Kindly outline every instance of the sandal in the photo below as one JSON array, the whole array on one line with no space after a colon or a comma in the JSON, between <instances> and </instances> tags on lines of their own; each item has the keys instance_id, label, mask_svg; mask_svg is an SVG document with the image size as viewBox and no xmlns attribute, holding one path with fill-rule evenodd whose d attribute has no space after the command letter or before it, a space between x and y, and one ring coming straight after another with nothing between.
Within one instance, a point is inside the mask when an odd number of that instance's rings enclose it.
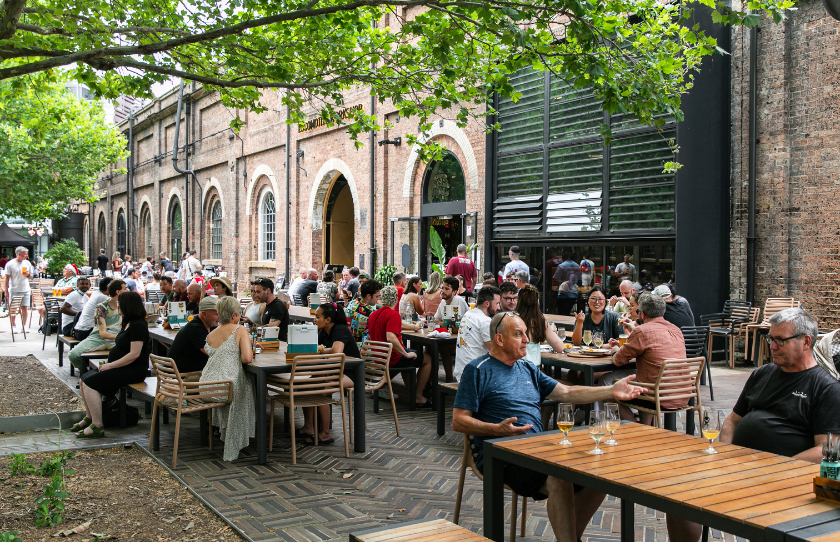
<instances>
[{"instance_id":1,"label":"sandal","mask_svg":"<svg viewBox=\"0 0 840 542\"><path fill-rule=\"evenodd\" d=\"M70 430L75 433L80 431L87 427L87 426L91 425L92 421L87 415L80 422L76 423L72 426Z\"/></svg>"},{"instance_id":2,"label":"sandal","mask_svg":"<svg viewBox=\"0 0 840 542\"><path fill-rule=\"evenodd\" d=\"M319 439L317 443L317 446L327 446L332 444L336 441L335 440L334 438L330 438L327 440L323 440Z\"/></svg>"},{"instance_id":3,"label":"sandal","mask_svg":"<svg viewBox=\"0 0 840 542\"><path fill-rule=\"evenodd\" d=\"M94 439L103 438L107 435L105 435L104 427L98 427L91 423L92 433L90 434L85 434L83 430L76 434L77 438L88 439Z\"/></svg>"}]
</instances>

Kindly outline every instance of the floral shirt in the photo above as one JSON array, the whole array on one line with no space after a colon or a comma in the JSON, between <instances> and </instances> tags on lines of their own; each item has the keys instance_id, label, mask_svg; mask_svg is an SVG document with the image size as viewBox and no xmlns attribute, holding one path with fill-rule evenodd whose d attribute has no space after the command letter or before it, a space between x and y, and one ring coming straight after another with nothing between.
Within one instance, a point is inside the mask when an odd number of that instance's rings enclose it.
<instances>
[{"instance_id":1,"label":"floral shirt","mask_svg":"<svg viewBox=\"0 0 840 542\"><path fill-rule=\"evenodd\" d=\"M108 331L114 333L119 333L121 317L119 313L119 309L112 309L108 300L97 305L94 320L95 331L98 333L98 328L100 322L104 322Z\"/></svg>"},{"instance_id":2,"label":"floral shirt","mask_svg":"<svg viewBox=\"0 0 840 542\"><path fill-rule=\"evenodd\" d=\"M368 333L367 329L369 316L382 306L378 305L367 305L360 302L361 301L357 299L352 301L345 309L345 313L350 322L350 329L354 337L357 342L363 342L367 337Z\"/></svg>"},{"instance_id":3,"label":"floral shirt","mask_svg":"<svg viewBox=\"0 0 840 542\"><path fill-rule=\"evenodd\" d=\"M63 277L54 283L55 288L59 288L63 289L69 287L76 288L78 278L75 274L74 276L67 278Z\"/></svg>"},{"instance_id":4,"label":"floral shirt","mask_svg":"<svg viewBox=\"0 0 840 542\"><path fill-rule=\"evenodd\" d=\"M333 282L321 282L317 288L317 293L321 296L327 297L329 302L334 303L337 301L338 293L338 286Z\"/></svg>"}]
</instances>

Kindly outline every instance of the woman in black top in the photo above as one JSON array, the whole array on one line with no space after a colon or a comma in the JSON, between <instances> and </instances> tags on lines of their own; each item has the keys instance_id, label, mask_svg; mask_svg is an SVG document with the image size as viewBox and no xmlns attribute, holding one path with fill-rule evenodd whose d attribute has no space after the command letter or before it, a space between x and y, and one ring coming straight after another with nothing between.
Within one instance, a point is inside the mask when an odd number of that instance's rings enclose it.
<instances>
[{"instance_id":1,"label":"woman in black top","mask_svg":"<svg viewBox=\"0 0 840 542\"><path fill-rule=\"evenodd\" d=\"M102 396L113 396L123 387L130 384L143 382L147 374L149 361L149 336L148 327L145 321L146 314L141 297L135 292L123 292L118 299L119 310L122 317L122 328L115 341L115 346L110 350L107 362L81 376L80 388L86 409L86 417L73 428L83 429L76 434L80 438L101 438L105 436L102 419Z\"/></svg>"},{"instance_id":2,"label":"woman in black top","mask_svg":"<svg viewBox=\"0 0 840 542\"><path fill-rule=\"evenodd\" d=\"M360 352L357 344L348 326L343 306L336 303L327 303L319 306L315 314L314 322L319 329L318 340L318 354L337 354L342 353L349 358L360 358ZM318 437L318 445L328 445L335 442L330 433L330 410L328 405L317 406L320 423L320 429ZM314 407L304 408L304 425L296 434L305 444L314 444ZM353 389L353 382L348 376L342 376L344 389Z\"/></svg>"}]
</instances>

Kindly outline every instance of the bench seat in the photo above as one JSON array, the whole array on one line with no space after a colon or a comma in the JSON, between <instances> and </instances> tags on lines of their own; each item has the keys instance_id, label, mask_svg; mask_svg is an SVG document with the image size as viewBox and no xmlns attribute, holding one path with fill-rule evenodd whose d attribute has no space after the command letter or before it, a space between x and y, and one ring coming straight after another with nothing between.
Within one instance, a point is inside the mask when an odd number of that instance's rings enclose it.
<instances>
[{"instance_id":1,"label":"bench seat","mask_svg":"<svg viewBox=\"0 0 840 542\"><path fill-rule=\"evenodd\" d=\"M58 363L59 367L63 367L64 345L68 345L71 349L80 342L73 337L59 334L57 339L58 341ZM71 364L71 377L73 374L73 369Z\"/></svg>"},{"instance_id":2,"label":"bench seat","mask_svg":"<svg viewBox=\"0 0 840 542\"><path fill-rule=\"evenodd\" d=\"M350 542L414 542L420 540L432 540L436 542L475 542L488 541L489 539L466 529L446 520L438 518L429 518L421 520L413 521L385 526L370 530L349 535Z\"/></svg>"}]
</instances>

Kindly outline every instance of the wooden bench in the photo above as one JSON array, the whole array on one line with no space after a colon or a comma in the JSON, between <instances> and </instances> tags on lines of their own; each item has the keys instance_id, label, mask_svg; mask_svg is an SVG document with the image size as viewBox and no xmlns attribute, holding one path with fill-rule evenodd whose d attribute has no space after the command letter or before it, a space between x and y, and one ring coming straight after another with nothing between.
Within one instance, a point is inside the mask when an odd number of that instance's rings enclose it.
<instances>
[{"instance_id":1,"label":"wooden bench","mask_svg":"<svg viewBox=\"0 0 840 542\"><path fill-rule=\"evenodd\" d=\"M458 382L453 383L439 383L439 401L440 403L437 407L437 431L438 435L445 435L445 420L446 410L445 406L446 402L445 395L456 395L458 388Z\"/></svg>"},{"instance_id":2,"label":"wooden bench","mask_svg":"<svg viewBox=\"0 0 840 542\"><path fill-rule=\"evenodd\" d=\"M474 542L487 541L491 540L441 518L428 518L425 519L390 525L349 535L350 542L414 542L420 540L433 540L437 542Z\"/></svg>"},{"instance_id":3,"label":"wooden bench","mask_svg":"<svg viewBox=\"0 0 840 542\"><path fill-rule=\"evenodd\" d=\"M68 345L71 350L76 345L80 342L74 338L69 336L59 334L57 339L58 343L58 363L59 367L63 367L64 346ZM74 374L74 368L71 363L70 372L71 376L75 375Z\"/></svg>"}]
</instances>

